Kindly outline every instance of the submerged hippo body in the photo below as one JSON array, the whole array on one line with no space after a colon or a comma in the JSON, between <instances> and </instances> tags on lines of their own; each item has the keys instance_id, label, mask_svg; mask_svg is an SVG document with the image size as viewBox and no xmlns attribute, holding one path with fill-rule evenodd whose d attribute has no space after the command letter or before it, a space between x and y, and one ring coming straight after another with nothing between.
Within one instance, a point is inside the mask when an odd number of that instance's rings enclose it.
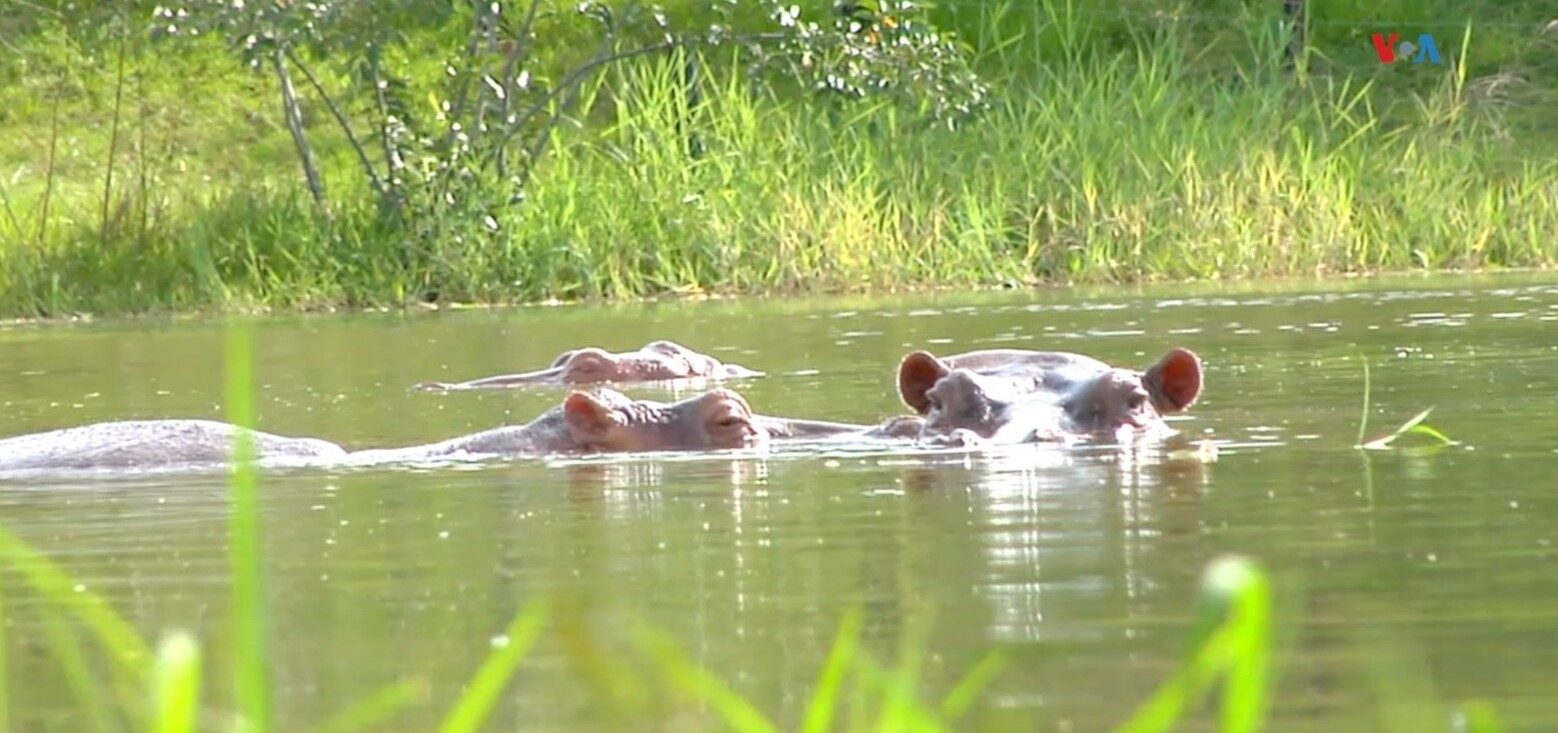
<instances>
[{"instance_id":1,"label":"submerged hippo body","mask_svg":"<svg viewBox=\"0 0 1558 733\"><path fill-rule=\"evenodd\" d=\"M230 460L234 442L242 429L224 422L192 419L105 422L9 438L0 440L0 471L124 469L150 469L224 463ZM317 439L288 437L251 430L255 455L259 460L337 458L347 455L340 445Z\"/></svg>"},{"instance_id":2,"label":"submerged hippo body","mask_svg":"<svg viewBox=\"0 0 1558 733\"><path fill-rule=\"evenodd\" d=\"M743 395L721 388L672 403L631 399L616 390L600 388L592 392L575 392L527 424L501 427L433 443L400 448L382 448L349 452L335 443L309 438L291 438L254 431L256 456L261 464L360 465L428 460L458 456L538 456L555 454L717 450L762 446L770 441L856 438L869 441L915 436L919 419L912 419L914 431L904 430L902 420L876 426L778 418L754 414ZM228 463L239 427L220 421L171 419L99 423L0 440L0 471L149 470L194 467Z\"/></svg>"},{"instance_id":3,"label":"submerged hippo body","mask_svg":"<svg viewBox=\"0 0 1558 733\"><path fill-rule=\"evenodd\" d=\"M1117 435L1125 428L1151 437L1172 434L1161 416L1185 411L1195 402L1202 388L1202 372L1199 357L1184 348L1172 349L1145 371L1116 368L1094 358L1072 353L1013 350L984 350L940 358L923 351L909 354L900 364L898 382L902 401L924 419L920 439L925 442L961 444L980 443L1005 444Z\"/></svg>"},{"instance_id":4,"label":"submerged hippo body","mask_svg":"<svg viewBox=\"0 0 1558 733\"><path fill-rule=\"evenodd\" d=\"M856 440L869 442L907 440L911 441L919 437L925 419L918 416L904 416L891 418L876 425L871 425L778 418L759 415L757 419L760 427L775 441L809 441L813 440L842 441Z\"/></svg>"},{"instance_id":5,"label":"submerged hippo body","mask_svg":"<svg viewBox=\"0 0 1558 733\"><path fill-rule=\"evenodd\" d=\"M416 386L425 391L442 391L541 384L577 385L694 379L733 379L760 376L760 373L735 364L726 364L711 356L687 348L674 342L661 340L649 343L634 351L612 353L599 348L589 347L567 351L555 358L549 367L537 371L489 377L460 383L427 382Z\"/></svg>"},{"instance_id":6,"label":"submerged hippo body","mask_svg":"<svg viewBox=\"0 0 1558 733\"><path fill-rule=\"evenodd\" d=\"M764 444L769 437L743 397L732 390L717 389L673 403L631 399L619 392L602 388L591 393L573 392L557 407L553 407L526 425L506 426L434 443L403 448L360 451L349 455L351 462L371 462L427 459L460 454L513 456L570 453L593 453L736 449Z\"/></svg>"}]
</instances>

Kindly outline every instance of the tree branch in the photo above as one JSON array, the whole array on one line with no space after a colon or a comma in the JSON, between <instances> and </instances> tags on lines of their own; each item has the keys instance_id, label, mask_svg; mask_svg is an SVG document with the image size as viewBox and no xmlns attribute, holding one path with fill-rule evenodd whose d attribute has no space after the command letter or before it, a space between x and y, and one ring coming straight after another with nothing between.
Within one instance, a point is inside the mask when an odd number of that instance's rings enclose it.
<instances>
[{"instance_id":1,"label":"tree branch","mask_svg":"<svg viewBox=\"0 0 1558 733\"><path fill-rule=\"evenodd\" d=\"M335 118L356 154L375 191L382 197L386 192L382 179L371 162L345 115L306 65L302 63L290 49L285 49L285 55L302 73Z\"/></svg>"},{"instance_id":2,"label":"tree branch","mask_svg":"<svg viewBox=\"0 0 1558 733\"><path fill-rule=\"evenodd\" d=\"M573 88L587 76L605 65L628 59L660 52L682 45L687 42L673 40L607 55L599 55L575 69L563 78L556 86L528 108L520 117L508 124L508 128L495 149L501 149L507 146L523 127L547 105L569 90Z\"/></svg>"},{"instance_id":3,"label":"tree branch","mask_svg":"<svg viewBox=\"0 0 1558 733\"><path fill-rule=\"evenodd\" d=\"M324 195L323 184L321 179L305 134L295 90L290 76L286 69L286 51L279 46L271 55L272 64L280 84L285 117L299 156L309 188L317 204L324 204Z\"/></svg>"},{"instance_id":4,"label":"tree branch","mask_svg":"<svg viewBox=\"0 0 1558 733\"><path fill-rule=\"evenodd\" d=\"M396 179L398 170L401 165L400 159L390 138L389 122L390 116L384 89L386 83L381 72L380 63L380 50L376 47L370 51L369 63L374 93L374 99L378 115L378 137L386 167L386 175L393 184ZM395 208L401 205L397 185L395 197L385 200L387 204Z\"/></svg>"},{"instance_id":5,"label":"tree branch","mask_svg":"<svg viewBox=\"0 0 1558 733\"><path fill-rule=\"evenodd\" d=\"M530 34L540 6L540 0L532 0L527 14L518 31L514 45L506 55L501 82L505 91L502 107L503 124L508 124L512 115L516 78L515 73L519 63L529 55ZM500 145L497 152L496 163L498 175L506 178L508 174L508 166L506 146Z\"/></svg>"},{"instance_id":6,"label":"tree branch","mask_svg":"<svg viewBox=\"0 0 1558 733\"><path fill-rule=\"evenodd\" d=\"M452 145L458 131L457 126L463 114L467 101L472 75L470 71L460 75L455 94L455 100L448 113L450 124L445 136L445 145ZM480 49L480 44L483 38L487 11L484 3L477 2L473 4L476 14L475 21L465 55L466 59L474 59Z\"/></svg>"},{"instance_id":7,"label":"tree branch","mask_svg":"<svg viewBox=\"0 0 1558 733\"><path fill-rule=\"evenodd\" d=\"M588 75L609 64L637 57L665 51L678 47L694 46L702 42L698 39L670 39L638 48L605 55L599 55L570 72L547 93L529 107L520 117L508 123L508 127L500 141L492 150L502 151L531 119L537 115L547 105L576 85ZM731 41L745 43L781 40L787 36L777 33L755 33L731 38Z\"/></svg>"}]
</instances>

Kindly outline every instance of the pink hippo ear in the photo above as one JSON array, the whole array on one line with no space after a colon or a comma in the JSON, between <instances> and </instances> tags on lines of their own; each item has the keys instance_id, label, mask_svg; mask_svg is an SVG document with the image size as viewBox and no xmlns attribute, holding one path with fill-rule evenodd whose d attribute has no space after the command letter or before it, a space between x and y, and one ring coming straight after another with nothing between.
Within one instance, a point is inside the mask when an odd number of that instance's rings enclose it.
<instances>
[{"instance_id":1,"label":"pink hippo ear","mask_svg":"<svg viewBox=\"0 0 1558 733\"><path fill-rule=\"evenodd\" d=\"M641 351L652 351L675 356L693 353L691 350L676 342L665 340L658 340L649 343L642 347Z\"/></svg>"},{"instance_id":2,"label":"pink hippo ear","mask_svg":"<svg viewBox=\"0 0 1558 733\"><path fill-rule=\"evenodd\" d=\"M598 348L587 347L571 351L568 359L562 366L561 377L564 382L589 383L609 380L613 375L614 359L612 355Z\"/></svg>"},{"instance_id":3,"label":"pink hippo ear","mask_svg":"<svg viewBox=\"0 0 1558 733\"><path fill-rule=\"evenodd\" d=\"M562 408L564 421L573 438L582 446L594 445L605 441L622 423L616 410L610 405L593 395L585 392L575 391L564 400Z\"/></svg>"},{"instance_id":4,"label":"pink hippo ear","mask_svg":"<svg viewBox=\"0 0 1558 733\"><path fill-rule=\"evenodd\" d=\"M1192 352L1183 348L1173 348L1145 372L1143 380L1157 410L1161 413L1168 414L1186 410L1194 404L1202 389L1202 369L1200 359Z\"/></svg>"},{"instance_id":5,"label":"pink hippo ear","mask_svg":"<svg viewBox=\"0 0 1558 733\"><path fill-rule=\"evenodd\" d=\"M903 358L898 371L898 386L900 397L906 405L917 413L923 415L927 413L930 404L926 394L936 383L950 371L946 365L930 353L922 351L916 351Z\"/></svg>"},{"instance_id":6,"label":"pink hippo ear","mask_svg":"<svg viewBox=\"0 0 1558 733\"><path fill-rule=\"evenodd\" d=\"M568 350L558 355L549 366L549 368L557 368L566 364L578 350Z\"/></svg>"}]
</instances>

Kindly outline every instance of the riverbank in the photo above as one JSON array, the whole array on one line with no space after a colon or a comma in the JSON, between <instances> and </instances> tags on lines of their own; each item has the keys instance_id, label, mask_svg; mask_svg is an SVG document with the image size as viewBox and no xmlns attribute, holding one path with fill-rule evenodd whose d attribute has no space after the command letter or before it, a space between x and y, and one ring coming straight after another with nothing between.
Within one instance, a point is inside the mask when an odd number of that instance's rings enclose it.
<instances>
[{"instance_id":1,"label":"riverbank","mask_svg":"<svg viewBox=\"0 0 1558 733\"><path fill-rule=\"evenodd\" d=\"M317 198L305 183L271 77L246 71L215 38L172 46L120 32L92 38L44 26L22 39L27 60L1 92L0 317L31 317L197 310L291 310L639 297L697 293L813 293L1032 283L1085 283L1299 276L1397 270L1540 268L1558 264L1558 170L1550 134L1558 99L1551 91L1558 32L1544 32L1537 5L1490 6L1467 36L1464 11L1415 21L1436 37L1445 63L1380 65L1364 32L1379 21L1345 24L1334 5L1314 8L1307 71L1289 74L1264 16L1170 18L1145 12L1090 23L1049 4L1018 18L1010 5L954 6L938 18L972 45L969 64L983 77L985 109L950 126L888 99L834 105L803 94L755 93L745 70L709 48L696 57L647 55L605 66L555 128L523 187L498 197L497 176L478 170L482 183L386 214L385 194L359 171L359 154L317 100L301 107L325 194ZM352 114L366 103L350 94L349 73L324 59L313 67ZM411 47L456 55L464 40L455 17ZM402 63L403 76L432 85L440 72L430 52ZM696 105L686 100L688 58L703 58Z\"/></svg>"}]
</instances>

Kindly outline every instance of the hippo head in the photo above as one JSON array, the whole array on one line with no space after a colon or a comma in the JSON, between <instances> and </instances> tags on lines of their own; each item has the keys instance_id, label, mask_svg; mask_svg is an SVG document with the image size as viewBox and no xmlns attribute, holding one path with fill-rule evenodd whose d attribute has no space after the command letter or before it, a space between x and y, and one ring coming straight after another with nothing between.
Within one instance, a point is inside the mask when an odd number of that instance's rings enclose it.
<instances>
[{"instance_id":1,"label":"hippo head","mask_svg":"<svg viewBox=\"0 0 1558 733\"><path fill-rule=\"evenodd\" d=\"M1194 353L1182 348L1176 348L1169 351L1144 372L1122 369L1110 369L1076 385L1072 393L1066 396L1064 404L1067 414L1077 430L1084 432L1112 432L1122 427L1144 429L1161 425L1161 416L1185 411L1194 404L1201 391L1202 373L1200 361Z\"/></svg>"},{"instance_id":2,"label":"hippo head","mask_svg":"<svg viewBox=\"0 0 1558 733\"><path fill-rule=\"evenodd\" d=\"M729 367L713 357L694 351L672 341L654 341L635 351L619 353L611 353L599 348L589 347L567 351L557 357L547 371L552 373L558 381L568 384L585 384L607 382L654 381L704 377L745 376L752 373L739 367Z\"/></svg>"},{"instance_id":3,"label":"hippo head","mask_svg":"<svg viewBox=\"0 0 1558 733\"><path fill-rule=\"evenodd\" d=\"M899 381L900 395L906 404L923 418L919 436L922 441L947 442L964 445L976 442L1025 442L1044 427L1041 423L1047 418L1055 430L1059 424L1059 408L1029 398L1014 380L982 374L966 368L949 368L944 362L925 352L916 352L909 355L900 366Z\"/></svg>"},{"instance_id":4,"label":"hippo head","mask_svg":"<svg viewBox=\"0 0 1558 733\"><path fill-rule=\"evenodd\" d=\"M1190 351L1176 347L1143 373L1124 369L1106 369L1074 379L1050 380L1040 373L1024 373L1020 370L994 375L963 368L953 368L928 352L913 352L901 362L898 377L900 395L907 406L925 418L921 439L953 436L956 444L970 441L1006 443L1056 439L1068 433L1110 433L1122 427L1147 428L1159 424L1161 415L1183 411L1193 404L1201 390L1201 361Z\"/></svg>"},{"instance_id":5,"label":"hippo head","mask_svg":"<svg viewBox=\"0 0 1558 733\"><path fill-rule=\"evenodd\" d=\"M759 428L746 400L734 391L718 389L671 404L629 399L617 391L601 389L593 393L575 392L567 397L562 406L563 420L570 434L580 447L603 452L638 452L680 450L710 450L742 448L764 443L769 435Z\"/></svg>"}]
</instances>

